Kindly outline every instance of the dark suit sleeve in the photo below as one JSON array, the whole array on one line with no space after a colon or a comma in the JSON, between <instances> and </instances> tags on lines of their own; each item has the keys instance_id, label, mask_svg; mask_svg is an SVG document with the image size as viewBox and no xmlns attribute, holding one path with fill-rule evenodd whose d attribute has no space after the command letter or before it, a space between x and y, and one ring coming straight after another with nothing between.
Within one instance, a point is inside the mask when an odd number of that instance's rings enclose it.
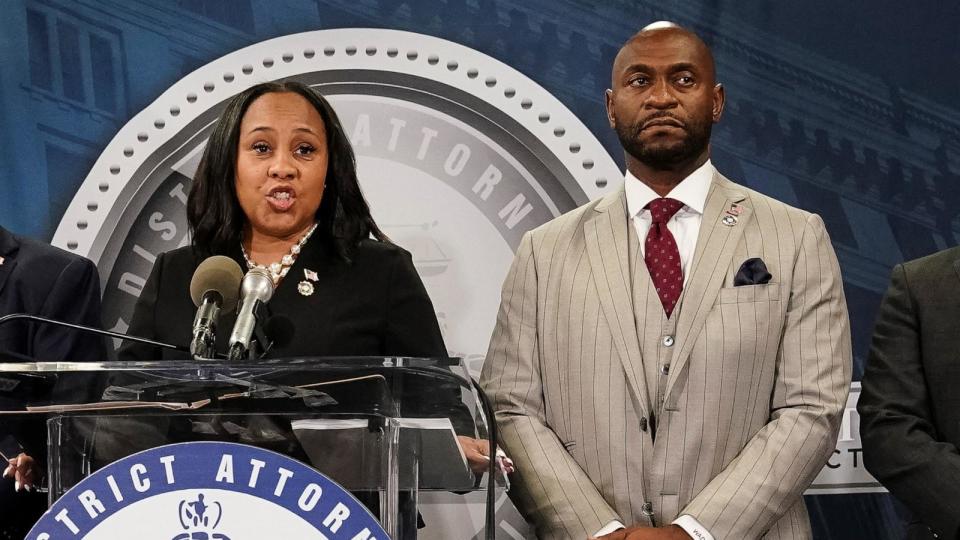
<instances>
[{"instance_id":1,"label":"dark suit sleeve","mask_svg":"<svg viewBox=\"0 0 960 540\"><path fill-rule=\"evenodd\" d=\"M421 280L413 264L411 255L405 251L400 251L393 259L391 266L385 316L384 349L388 354L421 357L447 357L447 351L439 327L433 305Z\"/></svg>"},{"instance_id":2,"label":"dark suit sleeve","mask_svg":"<svg viewBox=\"0 0 960 540\"><path fill-rule=\"evenodd\" d=\"M389 354L420 357L448 357L447 352L432 303L412 261L411 255L405 251L399 251L392 264L386 309L384 340L384 350ZM460 385L440 377L424 376L416 379L407 379L403 398L406 416L439 417L449 417L458 433L464 435L474 435L474 424L469 411L462 402Z\"/></svg>"},{"instance_id":3,"label":"dark suit sleeve","mask_svg":"<svg viewBox=\"0 0 960 540\"><path fill-rule=\"evenodd\" d=\"M97 328L101 327L101 303L99 274L93 262L85 258L71 257L50 286L37 314L43 317ZM99 335L48 324L37 324L31 339L32 356L39 361L80 362L102 362L107 360L105 340ZM80 403L95 400L100 386L100 377L94 372L63 373L56 379L48 394L31 396L29 401L57 403ZM41 470L46 470L46 427L44 423L31 418L17 434L25 452L36 459Z\"/></svg>"},{"instance_id":4,"label":"dark suit sleeve","mask_svg":"<svg viewBox=\"0 0 960 540\"><path fill-rule=\"evenodd\" d=\"M894 268L891 283L882 303L875 329L858 405L865 466L891 492L942 538L957 538L960 533L960 454L954 445L939 441L934 425L921 355L920 323L907 274L902 264Z\"/></svg>"},{"instance_id":5,"label":"dark suit sleeve","mask_svg":"<svg viewBox=\"0 0 960 540\"><path fill-rule=\"evenodd\" d=\"M60 273L45 299L38 315L52 319L99 328L101 324L99 275L95 266L90 260L83 258L72 258ZM45 324L39 326L34 334L32 347L33 357L40 361L67 361L84 362L89 361L100 362L106 360L105 344L102 337L85 332Z\"/></svg>"},{"instance_id":6,"label":"dark suit sleeve","mask_svg":"<svg viewBox=\"0 0 960 540\"><path fill-rule=\"evenodd\" d=\"M164 262L164 255L162 252L157 258L154 265L134 308L134 313L127 334L148 339L157 339L156 314L156 307ZM117 355L120 361L151 361L160 359L161 355L160 349L152 346L128 341L122 345Z\"/></svg>"}]
</instances>

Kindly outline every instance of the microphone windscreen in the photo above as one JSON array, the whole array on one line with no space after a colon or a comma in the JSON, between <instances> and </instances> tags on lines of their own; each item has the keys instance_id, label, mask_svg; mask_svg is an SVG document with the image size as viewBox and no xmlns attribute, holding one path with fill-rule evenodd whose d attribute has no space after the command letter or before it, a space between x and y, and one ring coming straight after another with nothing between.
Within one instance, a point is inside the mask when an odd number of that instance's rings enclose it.
<instances>
[{"instance_id":1,"label":"microphone windscreen","mask_svg":"<svg viewBox=\"0 0 960 540\"><path fill-rule=\"evenodd\" d=\"M239 264L229 257L217 255L207 258L196 269L192 277L190 285L190 292L192 300L198 308L202 302L203 296L209 291L217 291L223 299L223 303L221 307L221 314L231 313L236 307L239 297L239 288L244 274Z\"/></svg>"},{"instance_id":2,"label":"microphone windscreen","mask_svg":"<svg viewBox=\"0 0 960 540\"><path fill-rule=\"evenodd\" d=\"M287 317L280 315L276 315L267 319L264 325L264 332L271 343L274 349L284 347L292 341L295 334L295 327L292 321Z\"/></svg>"}]
</instances>

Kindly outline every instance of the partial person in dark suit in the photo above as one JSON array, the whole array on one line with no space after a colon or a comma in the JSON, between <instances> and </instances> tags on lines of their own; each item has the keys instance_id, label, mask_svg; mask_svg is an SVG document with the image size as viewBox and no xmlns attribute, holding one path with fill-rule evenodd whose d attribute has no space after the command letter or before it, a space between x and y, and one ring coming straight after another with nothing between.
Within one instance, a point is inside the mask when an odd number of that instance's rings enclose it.
<instances>
[{"instance_id":1,"label":"partial person in dark suit","mask_svg":"<svg viewBox=\"0 0 960 540\"><path fill-rule=\"evenodd\" d=\"M186 204L193 244L159 255L136 306L128 333L182 346L191 342L191 320L196 310L189 294L190 279L201 261L212 255L230 256L244 268L263 267L269 271L276 287L268 306L270 315L287 317L297 329L290 341L270 353L274 357L371 355L441 357L448 356L431 302L408 252L390 242L374 222L357 180L354 153L333 109L316 90L296 82L262 83L241 93L229 103L211 135ZM442 408L463 409L458 388L412 388L405 388L421 404L412 415L432 416ZM185 354L132 344L120 350L121 360L152 360L162 358L186 358ZM478 471L487 465L487 445L469 436L459 438L473 467ZM216 350L226 352L228 335L222 331L217 337ZM219 327L230 329L235 321L236 313L220 318Z\"/></svg>"},{"instance_id":2,"label":"partial person in dark suit","mask_svg":"<svg viewBox=\"0 0 960 540\"><path fill-rule=\"evenodd\" d=\"M887 489L911 510L917 520L908 524L907 539L960 539L960 391L960 289L960 246L898 265L893 269L891 282L881 306L863 379L858 408L865 466Z\"/></svg>"},{"instance_id":3,"label":"partial person in dark suit","mask_svg":"<svg viewBox=\"0 0 960 540\"><path fill-rule=\"evenodd\" d=\"M97 269L90 260L37 241L17 236L0 226L0 316L23 313L100 328L100 284ZM0 424L0 438L11 444L3 446L5 454L13 446L19 454L10 455L0 488L0 507L3 517L0 521L0 538L23 538L45 509L45 495L27 492L41 481L46 444L44 425L40 417L34 422L4 418ZM25 359L47 362L88 361L103 361L105 357L104 342L99 336L53 325L22 321L12 321L0 326L0 361L21 361ZM50 398L49 392L76 394L73 390L53 383L47 390L33 389L48 395L24 395L26 384L21 380L12 390L0 392L0 409L13 410L22 408L26 402L43 401Z\"/></svg>"},{"instance_id":4,"label":"partial person in dark suit","mask_svg":"<svg viewBox=\"0 0 960 540\"><path fill-rule=\"evenodd\" d=\"M96 266L88 259L31 239L17 236L0 226L0 316L16 313L25 313L78 324L96 327L100 327L100 282ZM61 327L33 322L17 321L0 326L0 352L11 352L29 357L39 361L104 361L104 345L102 339L95 335Z\"/></svg>"}]
</instances>

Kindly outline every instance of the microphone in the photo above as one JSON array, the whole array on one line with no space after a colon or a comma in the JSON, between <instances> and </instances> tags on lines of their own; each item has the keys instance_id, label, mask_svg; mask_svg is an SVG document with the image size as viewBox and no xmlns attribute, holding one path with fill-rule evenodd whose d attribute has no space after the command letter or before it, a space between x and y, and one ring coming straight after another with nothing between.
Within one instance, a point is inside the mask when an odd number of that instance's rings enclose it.
<instances>
[{"instance_id":1,"label":"microphone","mask_svg":"<svg viewBox=\"0 0 960 540\"><path fill-rule=\"evenodd\" d=\"M229 339L229 352L228 357L231 362L249 359L251 340L258 321L258 315L259 308L269 302L274 291L273 279L264 267L254 267L243 277L240 289L241 302L236 320Z\"/></svg>"},{"instance_id":2,"label":"microphone","mask_svg":"<svg viewBox=\"0 0 960 540\"><path fill-rule=\"evenodd\" d=\"M194 303L198 308L193 324L190 351L194 359L213 358L215 354L215 348L217 321L222 309L224 314L231 312L235 308L238 298L238 291L243 275L241 268L233 259L225 256L213 256L204 260L196 269L190 282L190 294Z\"/></svg>"}]
</instances>

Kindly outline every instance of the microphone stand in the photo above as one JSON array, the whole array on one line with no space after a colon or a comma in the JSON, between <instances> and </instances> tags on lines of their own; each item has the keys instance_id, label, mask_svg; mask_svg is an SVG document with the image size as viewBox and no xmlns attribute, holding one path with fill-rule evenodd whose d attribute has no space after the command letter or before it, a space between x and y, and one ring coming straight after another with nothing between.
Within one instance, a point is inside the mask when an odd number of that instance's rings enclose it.
<instances>
[{"instance_id":1,"label":"microphone stand","mask_svg":"<svg viewBox=\"0 0 960 540\"><path fill-rule=\"evenodd\" d=\"M115 332L68 322L60 321L30 314L20 313L15 313L0 317L0 326L10 321L21 320L26 320L59 326L96 334L117 339L131 341L152 346L175 350L187 353L191 352L188 347L175 345L152 340L145 338L123 334Z\"/></svg>"},{"instance_id":2,"label":"microphone stand","mask_svg":"<svg viewBox=\"0 0 960 540\"><path fill-rule=\"evenodd\" d=\"M228 351L227 358L229 362L234 363L252 360L264 359L273 346L273 342L269 338L265 332L264 325L267 319L267 304L259 299L256 300L252 311L254 318L254 325L249 347L245 347L240 343L234 343Z\"/></svg>"}]
</instances>

